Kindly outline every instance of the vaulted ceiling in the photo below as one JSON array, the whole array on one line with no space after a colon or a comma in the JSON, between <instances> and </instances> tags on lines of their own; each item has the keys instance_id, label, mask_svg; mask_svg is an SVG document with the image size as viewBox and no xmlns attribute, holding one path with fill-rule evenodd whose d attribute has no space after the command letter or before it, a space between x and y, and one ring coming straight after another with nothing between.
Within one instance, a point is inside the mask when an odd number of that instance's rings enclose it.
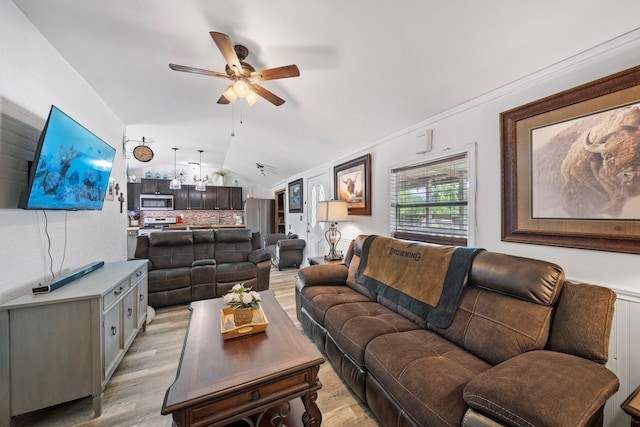
<instances>
[{"instance_id":1,"label":"vaulted ceiling","mask_svg":"<svg viewBox=\"0 0 640 427\"><path fill-rule=\"evenodd\" d=\"M312 2L295 0L250 1L180 0L13 0L33 24L97 92L124 123L130 139L153 138L154 159L148 168L173 166L173 147L179 147L178 162L198 161L198 149L204 150L202 164L207 171L223 168L267 186L347 154L427 118L637 28L640 4L637 0L571 0L555 1L471 0L449 1L419 0L386 1L356 0L347 1L329 0ZM297 63L301 77L263 82L263 86L287 101L279 108L262 99L253 106L216 104L229 81L225 79L170 70L169 62L223 72L226 63L208 32L221 32L250 50L246 61L258 69ZM264 176L256 167L256 162L268 167ZM130 158L130 168L139 168L144 165Z\"/></svg>"}]
</instances>

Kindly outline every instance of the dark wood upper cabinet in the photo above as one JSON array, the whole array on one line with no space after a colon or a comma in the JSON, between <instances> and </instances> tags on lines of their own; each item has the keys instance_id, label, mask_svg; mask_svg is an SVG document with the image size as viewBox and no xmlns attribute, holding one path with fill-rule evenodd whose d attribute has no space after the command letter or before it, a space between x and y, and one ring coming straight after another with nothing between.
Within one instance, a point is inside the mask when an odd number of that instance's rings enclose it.
<instances>
[{"instance_id":1,"label":"dark wood upper cabinet","mask_svg":"<svg viewBox=\"0 0 640 427\"><path fill-rule=\"evenodd\" d=\"M173 190L169 189L170 180L155 179L141 179L141 183L140 194L158 194L169 195L173 194Z\"/></svg>"},{"instance_id":2,"label":"dark wood upper cabinet","mask_svg":"<svg viewBox=\"0 0 640 427\"><path fill-rule=\"evenodd\" d=\"M229 210L231 205L230 200L230 187L211 186L207 188L205 196L205 209L210 210Z\"/></svg>"},{"instance_id":3,"label":"dark wood upper cabinet","mask_svg":"<svg viewBox=\"0 0 640 427\"><path fill-rule=\"evenodd\" d=\"M189 198L189 187L194 187L187 185L181 185L181 189L173 190L174 200L174 210L186 210L190 209Z\"/></svg>"},{"instance_id":4,"label":"dark wood upper cabinet","mask_svg":"<svg viewBox=\"0 0 640 427\"><path fill-rule=\"evenodd\" d=\"M196 191L194 185L182 185L182 188L178 190L172 190L174 197L174 210L243 210L242 187L229 187L207 186L205 192Z\"/></svg>"},{"instance_id":5,"label":"dark wood upper cabinet","mask_svg":"<svg viewBox=\"0 0 640 427\"><path fill-rule=\"evenodd\" d=\"M188 192L189 196L189 205L190 205L189 209L194 210L200 210L204 209L204 196L205 192L201 191L197 191L194 186L189 186Z\"/></svg>"},{"instance_id":6,"label":"dark wood upper cabinet","mask_svg":"<svg viewBox=\"0 0 640 427\"><path fill-rule=\"evenodd\" d=\"M231 207L230 196L231 194L230 187L217 187L217 209L229 210Z\"/></svg>"},{"instance_id":7,"label":"dark wood upper cabinet","mask_svg":"<svg viewBox=\"0 0 640 427\"><path fill-rule=\"evenodd\" d=\"M230 209L235 210L244 210L242 192L242 187L230 187L231 191L230 204Z\"/></svg>"}]
</instances>

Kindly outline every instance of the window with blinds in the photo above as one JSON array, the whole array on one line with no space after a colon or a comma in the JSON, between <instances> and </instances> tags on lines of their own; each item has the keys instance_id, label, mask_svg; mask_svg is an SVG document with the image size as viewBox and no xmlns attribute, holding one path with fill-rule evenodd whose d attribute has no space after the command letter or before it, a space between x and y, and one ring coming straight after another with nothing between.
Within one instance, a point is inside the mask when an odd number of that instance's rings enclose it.
<instances>
[{"instance_id":1,"label":"window with blinds","mask_svg":"<svg viewBox=\"0 0 640 427\"><path fill-rule=\"evenodd\" d=\"M390 178L391 212L391 235L396 238L440 244L466 246L468 241L469 225L469 156L466 151L449 157L403 167L392 169Z\"/></svg>"}]
</instances>

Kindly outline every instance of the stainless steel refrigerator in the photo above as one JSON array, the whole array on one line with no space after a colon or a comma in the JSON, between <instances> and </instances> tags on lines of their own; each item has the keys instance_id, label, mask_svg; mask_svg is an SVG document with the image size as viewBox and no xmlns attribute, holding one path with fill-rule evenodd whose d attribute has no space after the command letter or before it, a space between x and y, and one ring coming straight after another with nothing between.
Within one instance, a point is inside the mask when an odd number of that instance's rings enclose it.
<instances>
[{"instance_id":1,"label":"stainless steel refrigerator","mask_svg":"<svg viewBox=\"0 0 640 427\"><path fill-rule=\"evenodd\" d=\"M245 200L244 211L244 221L246 228L250 229L253 231L259 231L262 237L275 232L275 200L271 199L260 199L248 198Z\"/></svg>"}]
</instances>

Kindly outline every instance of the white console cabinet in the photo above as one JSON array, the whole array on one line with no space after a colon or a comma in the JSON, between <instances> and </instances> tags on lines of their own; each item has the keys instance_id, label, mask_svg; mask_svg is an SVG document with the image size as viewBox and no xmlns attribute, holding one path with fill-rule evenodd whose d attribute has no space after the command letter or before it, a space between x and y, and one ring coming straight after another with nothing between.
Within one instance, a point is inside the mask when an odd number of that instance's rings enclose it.
<instances>
[{"instance_id":1,"label":"white console cabinet","mask_svg":"<svg viewBox=\"0 0 640 427\"><path fill-rule=\"evenodd\" d=\"M91 395L96 416L100 415L104 388L140 329L145 329L147 298L147 260L133 260L110 263L50 293L25 295L0 306L0 426L10 425L13 416Z\"/></svg>"}]
</instances>

